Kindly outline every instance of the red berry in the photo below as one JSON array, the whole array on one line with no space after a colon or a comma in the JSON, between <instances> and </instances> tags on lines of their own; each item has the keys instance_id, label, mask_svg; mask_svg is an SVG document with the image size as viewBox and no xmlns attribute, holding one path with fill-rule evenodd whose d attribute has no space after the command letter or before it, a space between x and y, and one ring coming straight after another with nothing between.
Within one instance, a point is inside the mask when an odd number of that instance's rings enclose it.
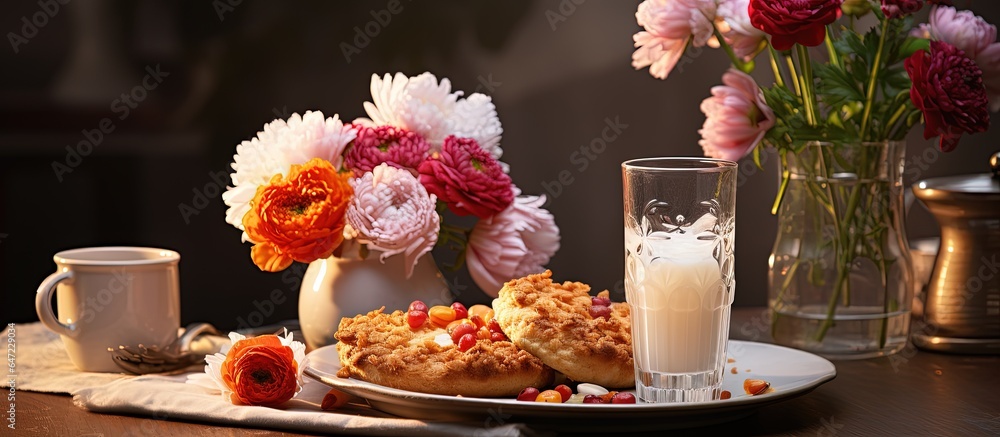
<instances>
[{"instance_id":1,"label":"red berry","mask_svg":"<svg viewBox=\"0 0 1000 437\"><path fill-rule=\"evenodd\" d=\"M610 316L612 312L611 308L607 306L599 305L592 305L589 310L590 314L593 318L603 317L606 318Z\"/></svg>"},{"instance_id":2,"label":"red berry","mask_svg":"<svg viewBox=\"0 0 1000 437\"><path fill-rule=\"evenodd\" d=\"M555 387L554 390L558 392L562 397L562 402L568 401L572 395L572 389L566 385L562 384Z\"/></svg>"},{"instance_id":3,"label":"red berry","mask_svg":"<svg viewBox=\"0 0 1000 437\"><path fill-rule=\"evenodd\" d=\"M468 311L462 303L458 302L454 302L450 307L455 310L456 315L455 319L464 319L468 317Z\"/></svg>"},{"instance_id":4,"label":"red berry","mask_svg":"<svg viewBox=\"0 0 1000 437\"><path fill-rule=\"evenodd\" d=\"M539 394L539 390L533 387L526 387L518 394L517 399L519 401L525 401L534 402Z\"/></svg>"},{"instance_id":5,"label":"red berry","mask_svg":"<svg viewBox=\"0 0 1000 437\"><path fill-rule=\"evenodd\" d=\"M461 337L457 343L459 350L463 352L467 351L473 347L476 343L476 335L469 333L471 334L466 334Z\"/></svg>"},{"instance_id":6,"label":"red berry","mask_svg":"<svg viewBox=\"0 0 1000 437\"><path fill-rule=\"evenodd\" d=\"M585 404L600 404L604 403L602 399L598 396L590 394L589 394L584 397L583 402Z\"/></svg>"},{"instance_id":7,"label":"red berry","mask_svg":"<svg viewBox=\"0 0 1000 437\"><path fill-rule=\"evenodd\" d=\"M501 332L494 332L490 334L490 340L494 342L502 341L506 341L510 340L506 337L506 335Z\"/></svg>"},{"instance_id":8,"label":"red berry","mask_svg":"<svg viewBox=\"0 0 1000 437\"><path fill-rule=\"evenodd\" d=\"M417 329L424 324L428 317L427 313L419 311L414 310L409 312L407 317L407 321L411 329Z\"/></svg>"},{"instance_id":9,"label":"red berry","mask_svg":"<svg viewBox=\"0 0 1000 437\"><path fill-rule=\"evenodd\" d=\"M488 324L488 328L491 333L503 333L502 329L498 323L495 319L491 320L490 320Z\"/></svg>"},{"instance_id":10,"label":"red berry","mask_svg":"<svg viewBox=\"0 0 1000 437\"><path fill-rule=\"evenodd\" d=\"M611 404L636 404L636 399L634 395L630 393L624 392L619 392L614 395L611 400Z\"/></svg>"},{"instance_id":11,"label":"red berry","mask_svg":"<svg viewBox=\"0 0 1000 437\"><path fill-rule=\"evenodd\" d=\"M603 297L596 297L596 296L591 298L592 300L592 305L608 306L608 308L611 304L611 300L609 298Z\"/></svg>"},{"instance_id":12,"label":"red berry","mask_svg":"<svg viewBox=\"0 0 1000 437\"><path fill-rule=\"evenodd\" d=\"M425 303L419 300L415 300L408 306L408 311L419 311L427 313L429 309Z\"/></svg>"},{"instance_id":13,"label":"red berry","mask_svg":"<svg viewBox=\"0 0 1000 437\"><path fill-rule=\"evenodd\" d=\"M451 333L452 341L458 344L461 338L467 334L472 334L474 337L477 330L474 325L463 323L456 326Z\"/></svg>"}]
</instances>

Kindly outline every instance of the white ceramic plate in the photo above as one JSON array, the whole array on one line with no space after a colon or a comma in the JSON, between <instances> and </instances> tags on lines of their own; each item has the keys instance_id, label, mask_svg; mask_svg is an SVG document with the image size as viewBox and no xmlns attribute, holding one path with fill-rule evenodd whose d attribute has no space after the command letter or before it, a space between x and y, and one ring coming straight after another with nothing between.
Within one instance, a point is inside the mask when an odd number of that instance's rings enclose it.
<instances>
[{"instance_id":1,"label":"white ceramic plate","mask_svg":"<svg viewBox=\"0 0 1000 437\"><path fill-rule=\"evenodd\" d=\"M335 346L322 347L311 352L305 374L325 384L366 400L373 408L401 417L432 420L482 422L485 427L521 422L564 431L634 431L694 427L726 422L747 416L758 408L805 394L837 376L835 366L824 358L802 351L769 344L731 340L728 346L728 356L735 361L726 365L723 389L732 392L732 399L706 402L669 404L556 404L517 401L513 398L478 398L437 395L395 389L351 378L339 378L335 375L341 367ZM773 391L758 396L747 396L742 387L746 378L762 379L771 383Z\"/></svg>"}]
</instances>

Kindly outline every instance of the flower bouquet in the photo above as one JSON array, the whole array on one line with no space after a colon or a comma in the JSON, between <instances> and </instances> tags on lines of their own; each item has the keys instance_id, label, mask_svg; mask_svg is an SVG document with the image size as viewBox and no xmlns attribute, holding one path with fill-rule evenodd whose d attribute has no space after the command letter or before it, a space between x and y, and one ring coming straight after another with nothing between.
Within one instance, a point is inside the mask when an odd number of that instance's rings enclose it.
<instances>
[{"instance_id":1,"label":"flower bouquet","mask_svg":"<svg viewBox=\"0 0 1000 437\"><path fill-rule=\"evenodd\" d=\"M647 68L654 77L665 79L691 47L719 47L733 64L700 107L706 116L699 143L707 157L737 160L750 154L760 167L762 144L775 150L781 162L779 189L771 211L779 216L779 230L770 262L770 300L773 336L777 342L840 357L864 357L896 352L905 345L909 322L910 264L903 222L902 192L903 140L913 126L923 123L925 139L937 137L940 150L953 151L962 136L987 130L991 112L1000 109L1000 43L996 43L996 28L968 11L958 11L945 0L648 0L639 5L636 17L643 30L634 35L633 67ZM774 84L761 88L751 75L760 57L770 66ZM932 3L929 22L915 27L913 15L927 4Z\"/></svg>"},{"instance_id":2,"label":"flower bouquet","mask_svg":"<svg viewBox=\"0 0 1000 437\"><path fill-rule=\"evenodd\" d=\"M415 265L437 245L447 245L458 250L456 267L467 263L472 278L485 293L495 296L506 280L541 271L559 247L559 231L552 215L542 207L545 197L522 195L508 174L508 166L500 161L502 128L491 98L477 92L465 98L461 91L452 91L450 82L427 73L412 77L399 74L371 77L372 102L363 103L368 116L344 125L337 114L330 118L315 110L266 124L256 137L237 146L231 177L233 185L223 194L227 222L243 231L243 241L253 243L251 259L262 271L282 271L295 261L306 263L342 254L348 245L358 245L363 256L374 249L382 260L392 256L404 257L407 278ZM472 228L446 223L447 212L476 219Z\"/></svg>"}]
</instances>

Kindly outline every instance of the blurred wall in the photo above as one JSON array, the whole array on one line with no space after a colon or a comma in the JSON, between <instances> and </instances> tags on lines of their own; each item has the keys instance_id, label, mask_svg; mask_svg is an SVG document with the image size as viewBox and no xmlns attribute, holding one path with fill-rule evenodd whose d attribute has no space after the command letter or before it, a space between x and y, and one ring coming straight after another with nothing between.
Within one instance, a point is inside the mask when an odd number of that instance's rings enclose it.
<instances>
[{"instance_id":1,"label":"blurred wall","mask_svg":"<svg viewBox=\"0 0 1000 437\"><path fill-rule=\"evenodd\" d=\"M620 300L623 268L620 162L631 158L661 155L700 156L698 131L704 119L698 107L728 65L723 53L706 49L663 82L630 67L637 1L349 2L200 2L77 0L4 2L0 22L8 43L0 51L0 321L34 321L34 289L54 268L51 255L62 249L96 245L144 245L170 248L181 252L182 322L208 321L223 329L234 328L253 311L264 311L268 323L296 317L297 284L255 268L237 230L225 223L220 186L238 143L251 137L270 120L314 108L349 120L364 115L361 103L369 98L370 75L401 71L411 76L426 71L450 78L455 89L492 95L504 127L502 145L514 182L527 194L545 194L562 232L562 248L550 264L557 279L585 281L600 289L613 289ZM770 159L760 171L750 161L741 162L737 230L737 305L765 305L767 257L775 234L775 220L768 211L776 189L776 160ZM916 130L909 135L907 185L926 177L986 171L986 157L998 148L999 128L964 139L957 151L942 155ZM907 220L911 239L936 235L938 225L918 203ZM462 270L446 273L466 304L488 301ZM581 153L610 122L622 132L592 159ZM975 11L991 22L1000 23L1000 4L976 1ZM84 139L96 145L79 157L66 150ZM271 306L264 303L277 288L284 299ZM761 68L754 75L765 82L771 73ZM439 262L450 262L449 253L438 250ZM374 36L358 36L368 25Z\"/></svg>"}]
</instances>

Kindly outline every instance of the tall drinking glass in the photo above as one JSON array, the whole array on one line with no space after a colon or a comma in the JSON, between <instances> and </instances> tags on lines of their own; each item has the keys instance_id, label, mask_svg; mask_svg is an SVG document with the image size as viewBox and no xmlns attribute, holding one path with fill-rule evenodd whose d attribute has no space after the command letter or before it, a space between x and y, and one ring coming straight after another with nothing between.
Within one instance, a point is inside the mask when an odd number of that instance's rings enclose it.
<instances>
[{"instance_id":1,"label":"tall drinking glass","mask_svg":"<svg viewBox=\"0 0 1000 437\"><path fill-rule=\"evenodd\" d=\"M695 158L646 158L623 162L626 301L630 305L637 397L644 402L699 402L719 399L726 357L731 306L734 295L734 258L735 204L737 164L730 161Z\"/></svg>"}]
</instances>

